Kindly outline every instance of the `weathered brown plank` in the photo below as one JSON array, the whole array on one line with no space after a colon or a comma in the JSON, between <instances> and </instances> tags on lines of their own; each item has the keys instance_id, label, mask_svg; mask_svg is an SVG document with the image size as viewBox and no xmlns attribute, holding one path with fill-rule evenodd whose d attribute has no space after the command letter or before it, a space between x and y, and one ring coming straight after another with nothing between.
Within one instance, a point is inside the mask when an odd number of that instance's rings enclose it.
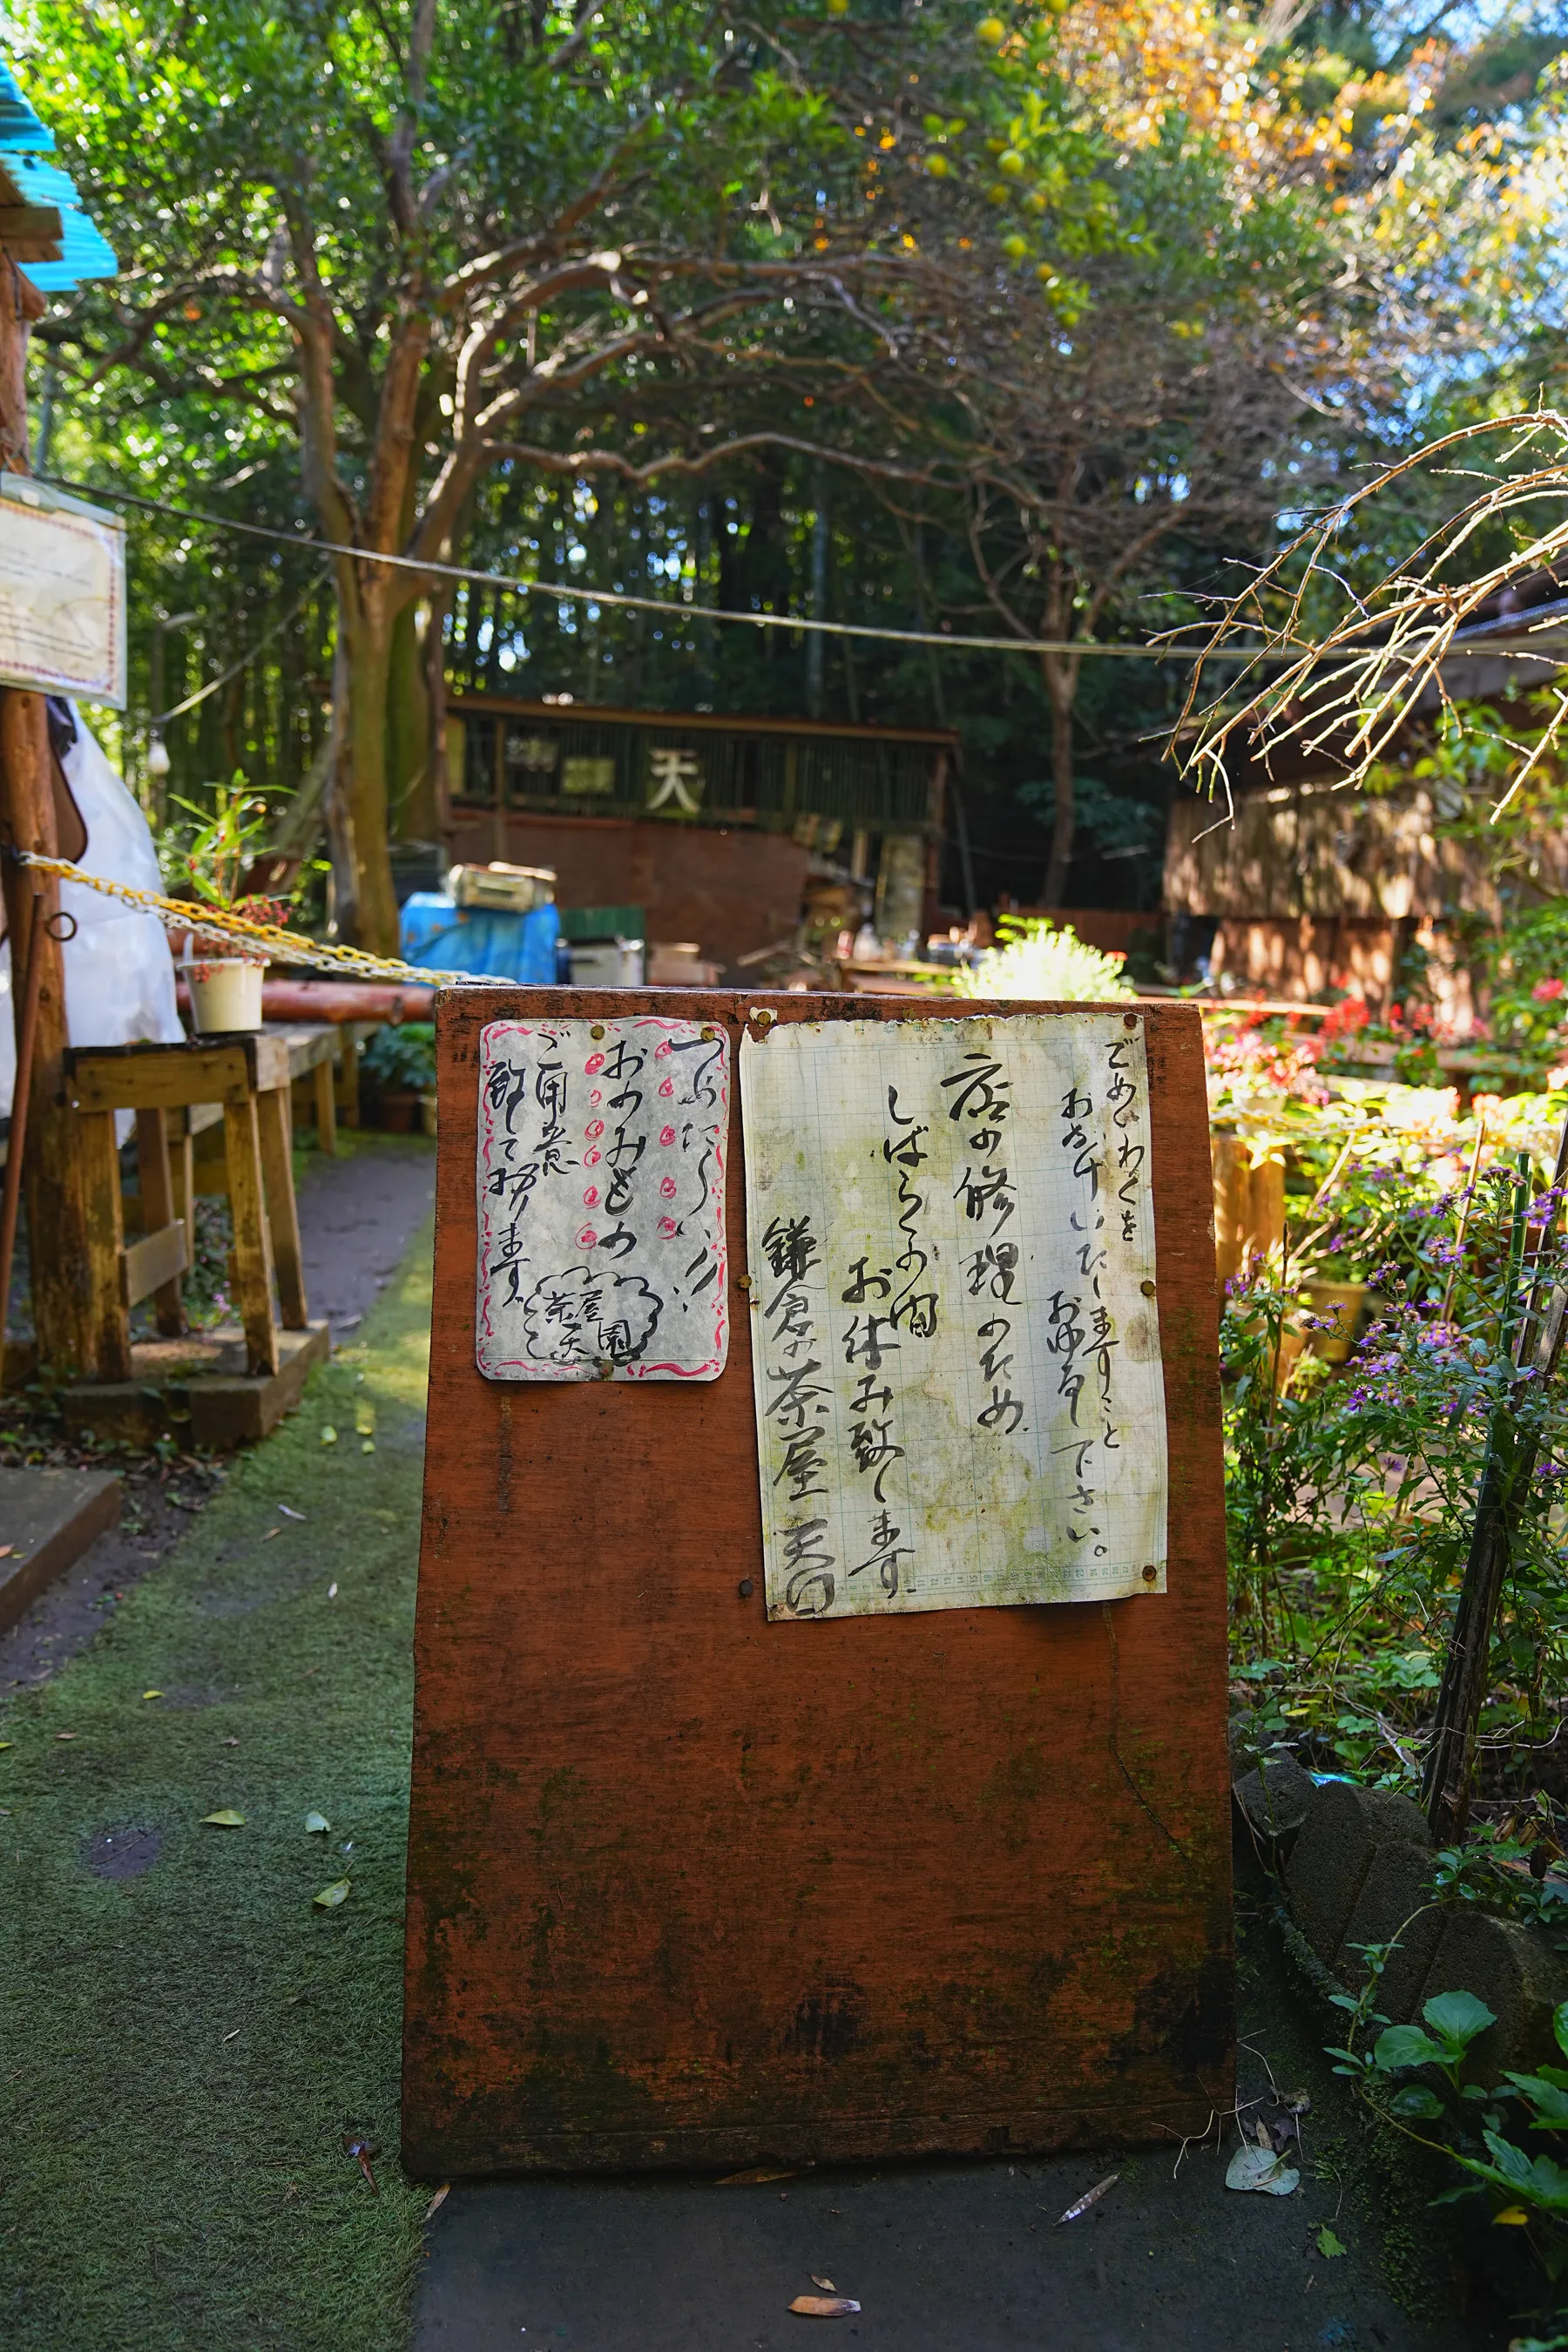
<instances>
[{"instance_id":1,"label":"weathered brown plank","mask_svg":"<svg viewBox=\"0 0 1568 2352\"><path fill-rule=\"evenodd\" d=\"M329 1060L318 1064L312 1072L317 1147L325 1156L335 1156L337 1119L334 1064Z\"/></svg>"},{"instance_id":2,"label":"weathered brown plank","mask_svg":"<svg viewBox=\"0 0 1568 2352\"><path fill-rule=\"evenodd\" d=\"M136 1113L136 1140L143 1230L149 1237L177 1225L180 1236L178 1263L171 1262L166 1273L128 1294L128 1305L155 1289L155 1320L160 1335L177 1338L187 1328L179 1278L190 1265L188 1210L176 1211L174 1179L168 1138L166 1112L154 1109Z\"/></svg>"},{"instance_id":3,"label":"weathered brown plank","mask_svg":"<svg viewBox=\"0 0 1568 2352\"><path fill-rule=\"evenodd\" d=\"M153 1292L172 1287L178 1292L178 1277L188 1269L189 1260L184 1224L173 1220L122 1250L121 1290L123 1302L128 1308ZM166 1336L178 1336L177 1330Z\"/></svg>"},{"instance_id":4,"label":"weathered brown plank","mask_svg":"<svg viewBox=\"0 0 1568 2352\"><path fill-rule=\"evenodd\" d=\"M78 1372L110 1381L126 1378L132 1366L128 1308L121 1291L121 1265L124 1244L123 1213L112 1110L80 1112L76 1122L76 1141L87 1212L85 1266L89 1334L89 1355Z\"/></svg>"},{"instance_id":5,"label":"weathered brown plank","mask_svg":"<svg viewBox=\"0 0 1568 2352\"><path fill-rule=\"evenodd\" d=\"M531 2167L660 2167L1028 2148L1199 2131L1230 2100L1233 2060L1223 1534L1211 1190L1198 1014L1189 1007L1150 1008L1147 1025L1170 1473L1169 1593L1103 1605L978 1609L802 1625L764 1622L737 1086L732 1096L728 1230L737 1306L729 1368L713 1384L489 1384L474 1367L476 1080L481 1024L521 1009L513 992L462 991L438 1000L439 1131L435 1314L418 1613L404 2083L405 2161L424 2176ZM729 993L527 992L530 1014L656 1012L741 1026L750 998ZM925 1016L929 1003L773 995L777 1018Z\"/></svg>"},{"instance_id":6,"label":"weathered brown plank","mask_svg":"<svg viewBox=\"0 0 1568 2352\"><path fill-rule=\"evenodd\" d=\"M289 1084L289 1058L286 1037L263 1032L228 1044L139 1045L74 1049L67 1057L71 1098L82 1110L175 1108L201 1104L235 1102L256 1091Z\"/></svg>"},{"instance_id":7,"label":"weathered brown plank","mask_svg":"<svg viewBox=\"0 0 1568 2352\"><path fill-rule=\"evenodd\" d=\"M279 1342L272 1305L272 1261L265 1206L257 1098L249 1094L241 1100L225 1104L225 1142L235 1240L233 1256L235 1302L246 1338L248 1375L271 1374L279 1370Z\"/></svg>"},{"instance_id":8,"label":"weathered brown plank","mask_svg":"<svg viewBox=\"0 0 1568 2352\"><path fill-rule=\"evenodd\" d=\"M264 1092L257 1097L257 1114L267 1199L268 1223L278 1284L281 1321L286 1329L304 1329L309 1320L291 1159L291 1097L285 1086Z\"/></svg>"}]
</instances>

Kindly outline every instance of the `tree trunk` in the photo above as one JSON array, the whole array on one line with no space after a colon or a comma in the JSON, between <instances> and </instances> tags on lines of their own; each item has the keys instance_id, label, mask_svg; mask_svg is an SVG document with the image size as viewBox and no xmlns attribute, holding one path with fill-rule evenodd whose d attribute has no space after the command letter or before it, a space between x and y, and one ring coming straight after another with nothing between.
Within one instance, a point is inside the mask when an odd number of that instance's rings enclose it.
<instances>
[{"instance_id":1,"label":"tree trunk","mask_svg":"<svg viewBox=\"0 0 1568 2352\"><path fill-rule=\"evenodd\" d=\"M335 698L344 714L329 808L336 925L340 937L378 954L395 955L399 944L398 917L389 855L387 789L387 709L393 631L385 599L374 583L340 601L338 655L334 677Z\"/></svg>"},{"instance_id":2,"label":"tree trunk","mask_svg":"<svg viewBox=\"0 0 1568 2352\"><path fill-rule=\"evenodd\" d=\"M1056 910L1065 903L1074 844L1075 821L1073 707L1076 698L1077 661L1042 656L1042 669L1052 714L1051 746L1053 793L1053 824L1051 847L1043 896L1045 907Z\"/></svg>"},{"instance_id":3,"label":"tree trunk","mask_svg":"<svg viewBox=\"0 0 1568 2352\"><path fill-rule=\"evenodd\" d=\"M399 841L434 838L431 741L433 719L417 608L411 603L404 606L391 625L388 692L388 787L391 837Z\"/></svg>"}]
</instances>

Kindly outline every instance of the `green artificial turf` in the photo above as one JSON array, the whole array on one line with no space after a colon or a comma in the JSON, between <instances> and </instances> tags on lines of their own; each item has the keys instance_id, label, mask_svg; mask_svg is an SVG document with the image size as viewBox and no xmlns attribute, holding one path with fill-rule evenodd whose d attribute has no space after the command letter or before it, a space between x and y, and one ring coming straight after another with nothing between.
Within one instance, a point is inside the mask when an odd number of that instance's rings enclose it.
<instances>
[{"instance_id":1,"label":"green artificial turf","mask_svg":"<svg viewBox=\"0 0 1568 2352\"><path fill-rule=\"evenodd\" d=\"M314 1376L300 1410L268 1442L240 1460L182 1544L132 1591L92 1645L48 1684L0 1705L0 2341L9 2352L248 2352L248 2347L366 2352L404 2346L428 2190L405 2181L396 2162L404 1867L412 1699L411 1655L429 1307L427 1233L353 1345ZM162 1851L142 1874L112 1883L89 1867L96 1837L155 1831ZM342 2138L359 2131L378 2145L374 2195ZM315 1892L346 1875L352 1891L338 1909L316 1908ZM244 1827L204 1826L202 1816L226 1807L244 1812ZM312 1808L330 1818L330 1836L304 1830Z\"/></svg>"}]
</instances>

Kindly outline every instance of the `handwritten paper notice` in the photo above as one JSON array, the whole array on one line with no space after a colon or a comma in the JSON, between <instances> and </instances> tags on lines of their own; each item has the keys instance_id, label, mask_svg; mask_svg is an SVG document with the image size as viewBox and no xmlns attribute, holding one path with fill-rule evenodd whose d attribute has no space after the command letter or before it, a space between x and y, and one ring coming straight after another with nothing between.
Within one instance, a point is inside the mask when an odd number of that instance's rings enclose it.
<instances>
[{"instance_id":1,"label":"handwritten paper notice","mask_svg":"<svg viewBox=\"0 0 1568 2352\"><path fill-rule=\"evenodd\" d=\"M0 501L0 680L14 685L49 689L123 708L125 698L124 529L117 518L73 501L58 499L42 486L11 476Z\"/></svg>"},{"instance_id":2,"label":"handwritten paper notice","mask_svg":"<svg viewBox=\"0 0 1568 2352\"><path fill-rule=\"evenodd\" d=\"M1167 1443L1157 1314L1145 1046L1139 1016L1089 1010L1070 1014L775 1024L763 1040L743 1039L741 1060L753 1356L769 1616L808 1618L998 1604L1096 1600L1164 1590Z\"/></svg>"},{"instance_id":3,"label":"handwritten paper notice","mask_svg":"<svg viewBox=\"0 0 1568 2352\"><path fill-rule=\"evenodd\" d=\"M477 1364L489 1378L519 1381L713 1380L724 1367L728 1347L728 1290L723 1194L729 1097L728 1038L720 1031L686 1021L642 1016L490 1024L482 1030L478 1144L479 1245Z\"/></svg>"}]
</instances>

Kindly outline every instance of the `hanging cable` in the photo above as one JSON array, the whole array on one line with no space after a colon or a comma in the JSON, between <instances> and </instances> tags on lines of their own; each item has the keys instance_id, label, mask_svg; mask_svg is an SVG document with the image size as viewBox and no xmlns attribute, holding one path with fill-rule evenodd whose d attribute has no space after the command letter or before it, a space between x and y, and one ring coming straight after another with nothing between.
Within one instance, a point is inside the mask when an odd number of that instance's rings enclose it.
<instances>
[{"instance_id":1,"label":"hanging cable","mask_svg":"<svg viewBox=\"0 0 1568 2352\"><path fill-rule=\"evenodd\" d=\"M986 651L1160 661L1213 659L1250 660L1262 647L1232 645L1217 656L1208 645L1124 645L1093 641L955 635L949 633L888 628L790 614L741 612L693 603L679 604L626 592L573 586L331 543L275 528L245 522L121 490L44 477L51 485L89 500L100 499L182 520L319 553L331 562L344 560L416 572L425 577L502 588L523 595L657 614L673 621L710 620L731 625L902 645L943 647L967 652Z\"/></svg>"},{"instance_id":2,"label":"hanging cable","mask_svg":"<svg viewBox=\"0 0 1568 2352\"><path fill-rule=\"evenodd\" d=\"M323 563L286 613L240 656L226 670L170 709L152 717L147 723L151 731L159 731L172 719L189 711L228 683L293 622L314 590L326 579L331 565Z\"/></svg>"}]
</instances>

